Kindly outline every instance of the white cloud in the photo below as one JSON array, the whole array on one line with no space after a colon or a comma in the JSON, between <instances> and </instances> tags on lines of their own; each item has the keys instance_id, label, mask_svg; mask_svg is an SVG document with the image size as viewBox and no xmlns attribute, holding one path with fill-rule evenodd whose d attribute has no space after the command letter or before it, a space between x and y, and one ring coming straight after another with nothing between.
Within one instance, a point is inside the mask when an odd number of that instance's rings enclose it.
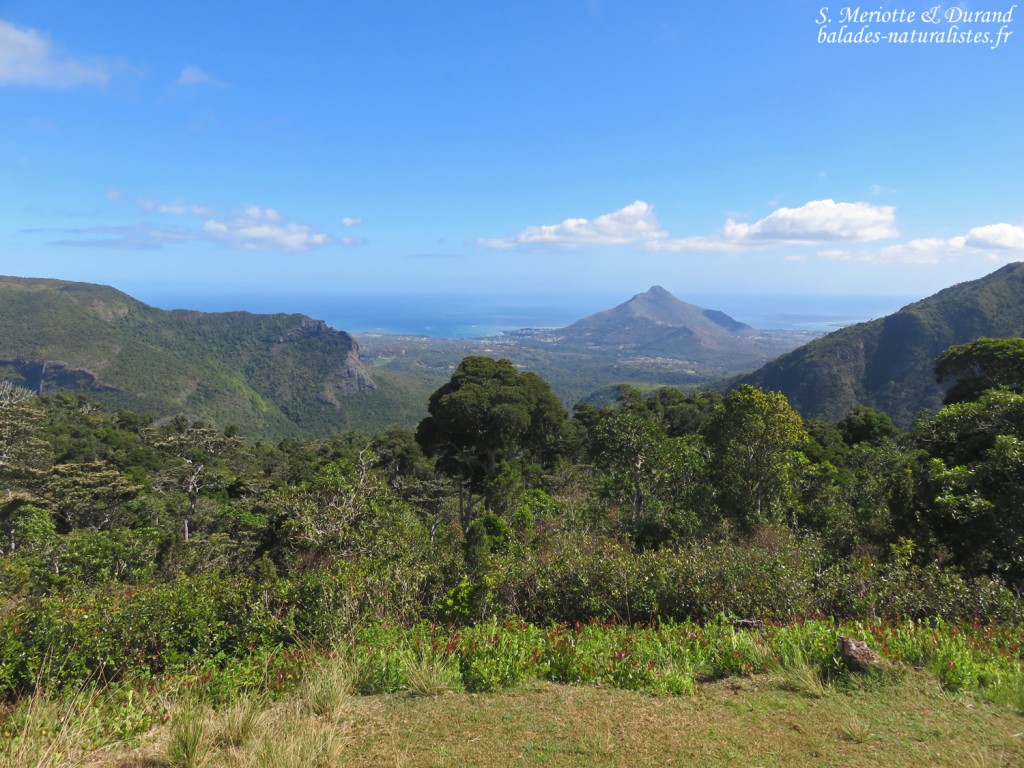
<instances>
[{"instance_id":1,"label":"white cloud","mask_svg":"<svg viewBox=\"0 0 1024 768\"><path fill-rule=\"evenodd\" d=\"M896 237L898 233L894 226L895 210L892 206L877 206L864 202L847 203L827 199L810 202L798 208L779 208L768 216L752 224L738 223L729 218L723 229L723 236L729 240L764 240L807 243L837 241L867 241Z\"/></svg>"},{"instance_id":2,"label":"white cloud","mask_svg":"<svg viewBox=\"0 0 1024 768\"><path fill-rule=\"evenodd\" d=\"M365 238L331 236L311 225L289 222L276 209L253 206L226 211L189 203L167 203L143 199L139 204L143 211L155 216L189 216L202 220L201 224L166 226L151 222L122 226L57 230L63 234L73 236L53 243L68 246L158 250L166 245L190 242L213 242L232 249L302 252L331 244L352 247L366 244Z\"/></svg>"},{"instance_id":3,"label":"white cloud","mask_svg":"<svg viewBox=\"0 0 1024 768\"><path fill-rule=\"evenodd\" d=\"M879 263L935 264L947 259L965 254L964 242L966 238L956 237L951 239L935 238L920 238L882 248L876 253L868 254L864 260Z\"/></svg>"},{"instance_id":4,"label":"white cloud","mask_svg":"<svg viewBox=\"0 0 1024 768\"><path fill-rule=\"evenodd\" d=\"M498 249L509 249L518 247L640 245L651 251L674 252L736 253L763 249L781 244L810 245L841 241L858 242L896 237L895 210L892 206L878 206L863 202L838 202L827 199L809 202L798 208L780 208L755 223L741 223L730 217L717 235L672 238L662 229L651 206L643 200L592 220L579 218L566 220L559 224L527 227L514 237L477 240L480 246Z\"/></svg>"},{"instance_id":5,"label":"white cloud","mask_svg":"<svg viewBox=\"0 0 1024 768\"><path fill-rule=\"evenodd\" d=\"M571 218L557 224L528 227L512 238L478 239L478 245L489 248L508 249L517 247L538 248L551 247L617 246L624 245L648 244L668 236L660 227L651 205L639 200L616 211L599 216L595 219Z\"/></svg>"},{"instance_id":6,"label":"white cloud","mask_svg":"<svg viewBox=\"0 0 1024 768\"><path fill-rule=\"evenodd\" d=\"M218 88L223 88L229 86L226 82L209 74L197 66L190 65L183 68L178 78L174 81L173 85L180 87L197 86L206 86Z\"/></svg>"},{"instance_id":7,"label":"white cloud","mask_svg":"<svg viewBox=\"0 0 1024 768\"><path fill-rule=\"evenodd\" d=\"M710 236L694 236L653 241L648 244L649 250L673 252L736 253L764 249L781 244L801 246L844 241L868 241L896 236L894 207L888 206L875 206L865 202L837 202L827 199L809 202L798 208L780 208L753 224L741 223L730 217L719 234Z\"/></svg>"},{"instance_id":8,"label":"white cloud","mask_svg":"<svg viewBox=\"0 0 1024 768\"><path fill-rule=\"evenodd\" d=\"M328 244L332 239L326 234L309 225L284 222L281 215L274 209L248 206L242 214L230 219L210 219L203 224L202 231L214 239L231 247L254 250L280 250L297 252Z\"/></svg>"},{"instance_id":9,"label":"white cloud","mask_svg":"<svg viewBox=\"0 0 1024 768\"><path fill-rule=\"evenodd\" d=\"M652 252L723 254L771 252L792 263L810 259L877 264L904 264L931 265L956 259L980 258L994 260L1024 257L1024 226L1002 223L973 227L967 234L948 238L927 237L870 246L875 241L898 238L894 207L863 202L837 202L833 199L813 200L796 208L781 207L754 223L743 223L729 217L719 233L672 238L660 227L652 206L641 200L619 210L593 219L569 219L559 224L527 227L514 237L477 240L479 246L497 249L634 245ZM893 191L877 186L871 190L882 195ZM790 253L778 253L784 246Z\"/></svg>"},{"instance_id":10,"label":"white cloud","mask_svg":"<svg viewBox=\"0 0 1024 768\"><path fill-rule=\"evenodd\" d=\"M967 246L975 248L1001 250L1024 251L1024 227L1011 225L1006 222L990 225L972 228L965 238Z\"/></svg>"},{"instance_id":11,"label":"white cloud","mask_svg":"<svg viewBox=\"0 0 1024 768\"><path fill-rule=\"evenodd\" d=\"M1000 223L971 228L966 235L949 238L919 238L873 250L849 251L820 251L816 254L819 258L835 260L860 261L874 263L933 264L958 258L985 257L992 259L1015 258L1024 253L1024 227Z\"/></svg>"},{"instance_id":12,"label":"white cloud","mask_svg":"<svg viewBox=\"0 0 1024 768\"><path fill-rule=\"evenodd\" d=\"M105 85L110 79L110 66L99 60L84 61L62 54L47 37L32 29L22 29L0 19L0 85L19 85L62 88L84 85Z\"/></svg>"},{"instance_id":13,"label":"white cloud","mask_svg":"<svg viewBox=\"0 0 1024 768\"><path fill-rule=\"evenodd\" d=\"M342 218L342 226L347 227L357 226L363 224L363 220L362 217L349 217L347 216Z\"/></svg>"}]
</instances>

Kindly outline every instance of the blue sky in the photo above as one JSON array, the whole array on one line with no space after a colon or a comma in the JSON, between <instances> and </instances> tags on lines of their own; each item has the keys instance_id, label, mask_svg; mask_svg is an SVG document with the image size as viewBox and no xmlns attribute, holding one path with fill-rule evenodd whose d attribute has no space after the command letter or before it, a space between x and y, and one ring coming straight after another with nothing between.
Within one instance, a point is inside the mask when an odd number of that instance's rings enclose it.
<instances>
[{"instance_id":1,"label":"blue sky","mask_svg":"<svg viewBox=\"0 0 1024 768\"><path fill-rule=\"evenodd\" d=\"M685 298L689 292L896 294L920 297L1024 257L1024 13L1012 3L981 1L942 6L932 23L920 18L934 3L866 4L860 10L914 12L916 21L849 20L847 6L780 0L769 3L631 2L592 0L240 3L236 2L100 3L1 0L0 22L0 273L103 282L145 296L147 291L309 294L635 292L658 282ZM887 35L932 33L931 43L889 43ZM877 44L827 41L862 31L882 37ZM988 42L958 42L963 33L988 36Z\"/></svg>"}]
</instances>

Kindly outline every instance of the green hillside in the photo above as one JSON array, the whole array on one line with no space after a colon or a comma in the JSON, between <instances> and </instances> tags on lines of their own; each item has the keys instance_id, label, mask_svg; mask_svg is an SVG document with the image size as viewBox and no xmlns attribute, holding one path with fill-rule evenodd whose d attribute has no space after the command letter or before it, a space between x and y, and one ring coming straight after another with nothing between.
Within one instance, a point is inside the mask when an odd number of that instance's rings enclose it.
<instances>
[{"instance_id":1,"label":"green hillside","mask_svg":"<svg viewBox=\"0 0 1024 768\"><path fill-rule=\"evenodd\" d=\"M625 382L643 385L696 385L753 368L807 340L806 334L754 330L719 312L689 305L657 286L615 308L584 319L560 331L525 330L487 339L446 340L415 337L364 336L363 356L353 337L301 314L258 315L245 312L212 313L156 310L111 287L47 279L0 278L0 376L43 394L87 392L102 403L164 418L179 414L201 418L223 427L232 423L249 436L308 439L348 430L374 431L392 424L412 426L425 416L427 399L467 354L506 357L550 381L559 397L569 406L602 388Z\"/></svg>"},{"instance_id":2,"label":"green hillside","mask_svg":"<svg viewBox=\"0 0 1024 768\"><path fill-rule=\"evenodd\" d=\"M223 426L234 423L243 433L276 438L317 436L348 429L374 430L395 422L417 419L429 390L397 372L371 377L359 359L358 346L348 334L331 329L322 322L299 314L206 313L180 310L168 311L152 308L110 287L54 280L0 278L0 376L44 394L65 391L87 392L104 404L163 417L184 413Z\"/></svg>"},{"instance_id":3,"label":"green hillside","mask_svg":"<svg viewBox=\"0 0 1024 768\"><path fill-rule=\"evenodd\" d=\"M887 317L847 327L808 344L733 382L783 392L793 406L805 417L841 418L854 406L862 403L886 412L901 426L907 427L921 409L937 409L942 403L943 389L936 383L933 371L934 360L945 348L984 336L1004 338L1024 335L1024 263L1012 263L979 280L958 284L908 306Z\"/></svg>"}]
</instances>

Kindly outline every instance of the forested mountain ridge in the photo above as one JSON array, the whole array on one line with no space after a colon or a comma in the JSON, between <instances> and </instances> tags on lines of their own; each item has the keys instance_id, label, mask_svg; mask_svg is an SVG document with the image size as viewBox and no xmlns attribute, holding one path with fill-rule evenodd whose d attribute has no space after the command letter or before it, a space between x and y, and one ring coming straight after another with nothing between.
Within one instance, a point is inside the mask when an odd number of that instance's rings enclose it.
<instances>
[{"instance_id":1,"label":"forested mountain ridge","mask_svg":"<svg viewBox=\"0 0 1024 768\"><path fill-rule=\"evenodd\" d=\"M0 277L0 378L42 393L87 392L105 405L166 418L181 414L223 427L232 424L251 437L311 439L346 430L376 431L390 424L413 425L423 417L426 398L468 354L511 358L518 367L534 371L550 380L566 406L624 381L644 385L695 385L752 368L807 340L806 334L755 330L721 313L685 303L658 286L614 308L583 319L563 329L523 330L492 338L456 340L378 336L361 339L369 348L368 365L354 337L302 314L259 315L246 312L211 313L155 309L111 287L59 280Z\"/></svg>"},{"instance_id":2,"label":"forested mountain ridge","mask_svg":"<svg viewBox=\"0 0 1024 768\"><path fill-rule=\"evenodd\" d=\"M552 382L555 392L567 406L624 381L644 385L698 385L771 361L752 373L732 381L784 393L802 415L839 419L859 403L883 410L905 428L921 409L937 409L944 391L934 378L933 363L943 349L981 337L1024 336L1024 263L1016 263L976 281L956 285L880 319L847 327L789 352L807 336L754 329L722 313L686 303L658 285L613 308L558 329L526 329L487 339L450 341L377 336L366 338L374 373L369 375L352 336L302 314L257 315L245 312L210 313L154 309L110 287L55 280L0 277L0 377L39 392L86 391L106 405L166 417L184 413L223 426L234 424L249 436L310 438L353 429L372 431L391 424L413 425L421 418L428 393L445 380L463 357L475 354L504 357Z\"/></svg>"},{"instance_id":3,"label":"forested mountain ridge","mask_svg":"<svg viewBox=\"0 0 1024 768\"><path fill-rule=\"evenodd\" d=\"M202 418L224 426L231 423L250 435L306 437L345 429L379 427L388 418L403 414L388 382L376 382L361 363L356 342L347 334L301 314L258 315L246 312L211 313L156 309L110 287L66 281L0 277L0 377L44 394L57 391L86 391L104 404L163 417L180 414ZM372 409L380 412L380 419L367 410L368 395L374 395Z\"/></svg>"},{"instance_id":4,"label":"forested mountain ridge","mask_svg":"<svg viewBox=\"0 0 1024 768\"><path fill-rule=\"evenodd\" d=\"M861 403L885 412L898 424L906 428L922 409L934 410L941 406L944 390L934 379L934 359L949 346L965 343L983 336L1001 338L1024 336L1024 261L1006 266L981 279L952 286L885 317L846 327L797 349L751 373L732 381L732 385L747 384L785 394L790 403L805 417L841 418L855 406Z\"/></svg>"}]
</instances>

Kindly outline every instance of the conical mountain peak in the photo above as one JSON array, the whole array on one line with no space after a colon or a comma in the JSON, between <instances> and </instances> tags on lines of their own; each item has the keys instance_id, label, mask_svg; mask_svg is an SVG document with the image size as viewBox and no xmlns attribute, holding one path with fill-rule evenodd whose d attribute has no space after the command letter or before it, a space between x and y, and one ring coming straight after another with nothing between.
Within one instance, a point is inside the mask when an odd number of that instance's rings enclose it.
<instances>
[{"instance_id":1,"label":"conical mountain peak","mask_svg":"<svg viewBox=\"0 0 1024 768\"><path fill-rule=\"evenodd\" d=\"M708 310L680 299L660 285L654 285L648 290L613 308L582 319L564 329L564 339L576 338L589 344L644 347L656 341L660 343L667 332L684 334L688 340L699 339L705 344L715 337L742 335L754 330L717 310Z\"/></svg>"}]
</instances>

